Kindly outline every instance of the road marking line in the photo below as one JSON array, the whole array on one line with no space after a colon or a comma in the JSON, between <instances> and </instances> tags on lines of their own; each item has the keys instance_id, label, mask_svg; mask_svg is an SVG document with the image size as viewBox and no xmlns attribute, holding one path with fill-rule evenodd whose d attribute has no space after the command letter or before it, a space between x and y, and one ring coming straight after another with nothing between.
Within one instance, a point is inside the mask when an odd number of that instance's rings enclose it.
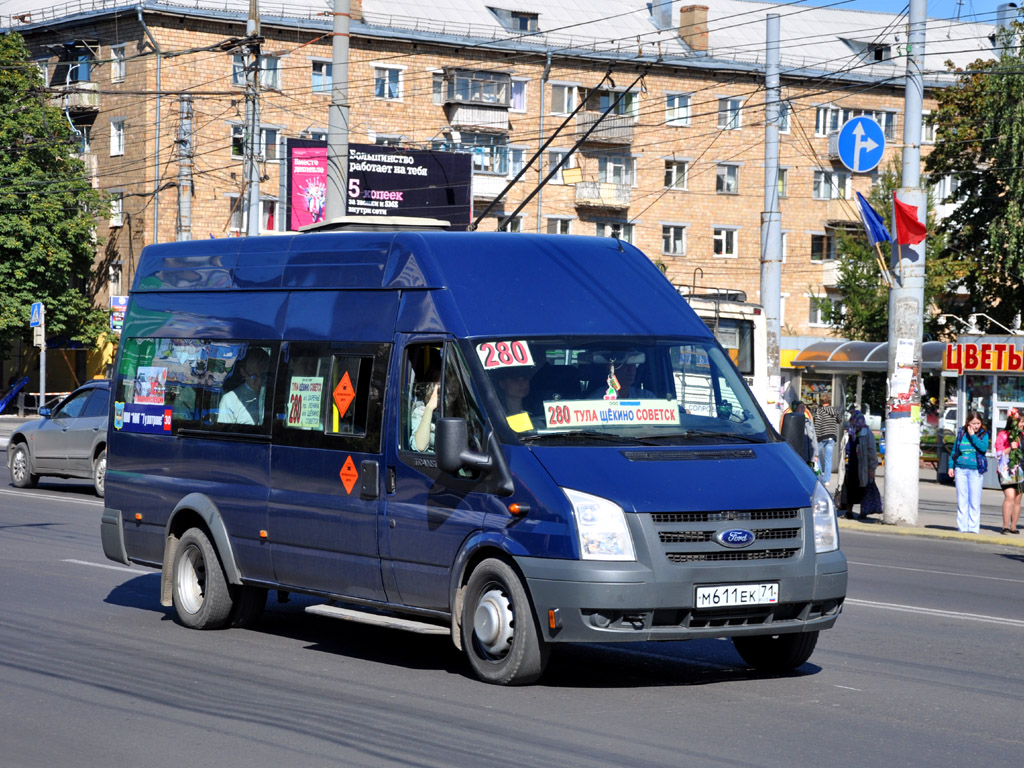
<instances>
[{"instance_id":1,"label":"road marking line","mask_svg":"<svg viewBox=\"0 0 1024 768\"><path fill-rule=\"evenodd\" d=\"M914 568L883 564L870 563L854 561L848 561L849 564L893 569L930 574L982 579L1013 583L1024 584L1024 580L1000 577L994 577L975 574L951 572L927 569Z\"/></svg>"},{"instance_id":2,"label":"road marking line","mask_svg":"<svg viewBox=\"0 0 1024 768\"><path fill-rule=\"evenodd\" d=\"M44 492L36 492L16 491L0 489L0 495L5 495L16 496L23 499L44 499L68 503L78 503L95 506L102 506L103 502L96 500L81 498L70 498L52 495Z\"/></svg>"},{"instance_id":3,"label":"road marking line","mask_svg":"<svg viewBox=\"0 0 1024 768\"><path fill-rule=\"evenodd\" d=\"M1024 620L1011 619L1007 618L958 612L895 604L884 603L851 598L847 598L844 603L849 604L886 609L918 614L970 621L975 621L1024 628Z\"/></svg>"},{"instance_id":4,"label":"road marking line","mask_svg":"<svg viewBox=\"0 0 1024 768\"><path fill-rule=\"evenodd\" d=\"M846 690L849 690L858 692L862 692L862 689L859 689L847 686L838 685L834 685L834 687Z\"/></svg>"},{"instance_id":5,"label":"road marking line","mask_svg":"<svg viewBox=\"0 0 1024 768\"><path fill-rule=\"evenodd\" d=\"M137 569L133 569L129 567L104 564L78 560L74 559L64 559L62 562L112 570L134 573L143 573Z\"/></svg>"}]
</instances>

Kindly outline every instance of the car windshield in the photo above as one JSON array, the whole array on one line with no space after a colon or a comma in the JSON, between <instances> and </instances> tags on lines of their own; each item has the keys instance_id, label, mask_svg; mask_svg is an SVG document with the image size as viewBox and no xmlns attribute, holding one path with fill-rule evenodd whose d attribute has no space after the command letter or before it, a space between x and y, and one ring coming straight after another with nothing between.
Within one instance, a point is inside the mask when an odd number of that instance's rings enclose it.
<instances>
[{"instance_id":1,"label":"car windshield","mask_svg":"<svg viewBox=\"0 0 1024 768\"><path fill-rule=\"evenodd\" d=\"M659 445L706 441L764 442L770 439L765 422L745 384L718 345L708 340L595 337L558 338L509 338L478 340L471 343L505 422L525 442L577 442L594 441Z\"/></svg>"}]
</instances>

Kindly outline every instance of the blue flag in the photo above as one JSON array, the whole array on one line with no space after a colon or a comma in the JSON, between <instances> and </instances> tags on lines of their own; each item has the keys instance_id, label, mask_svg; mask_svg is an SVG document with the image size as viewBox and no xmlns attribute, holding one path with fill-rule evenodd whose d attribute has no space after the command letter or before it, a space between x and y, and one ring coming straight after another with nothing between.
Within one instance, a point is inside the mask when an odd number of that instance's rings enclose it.
<instances>
[{"instance_id":1,"label":"blue flag","mask_svg":"<svg viewBox=\"0 0 1024 768\"><path fill-rule=\"evenodd\" d=\"M858 191L856 194L860 209L861 217L871 246L875 246L879 242L891 242L892 238L882 218Z\"/></svg>"}]
</instances>

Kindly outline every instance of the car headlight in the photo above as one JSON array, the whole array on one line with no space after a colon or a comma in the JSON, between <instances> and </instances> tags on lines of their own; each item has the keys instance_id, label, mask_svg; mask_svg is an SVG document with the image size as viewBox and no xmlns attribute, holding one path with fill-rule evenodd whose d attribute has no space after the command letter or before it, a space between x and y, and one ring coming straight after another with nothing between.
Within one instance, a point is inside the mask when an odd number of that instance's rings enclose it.
<instances>
[{"instance_id":1,"label":"car headlight","mask_svg":"<svg viewBox=\"0 0 1024 768\"><path fill-rule=\"evenodd\" d=\"M613 561L632 561L636 560L632 539L627 526L623 509L612 501L575 490L562 488L572 505L579 542L581 559Z\"/></svg>"},{"instance_id":2,"label":"car headlight","mask_svg":"<svg viewBox=\"0 0 1024 768\"><path fill-rule=\"evenodd\" d=\"M815 548L817 553L822 553L834 551L839 547L836 515L833 501L827 490L820 482L816 482L814 491L811 498L814 530Z\"/></svg>"}]
</instances>

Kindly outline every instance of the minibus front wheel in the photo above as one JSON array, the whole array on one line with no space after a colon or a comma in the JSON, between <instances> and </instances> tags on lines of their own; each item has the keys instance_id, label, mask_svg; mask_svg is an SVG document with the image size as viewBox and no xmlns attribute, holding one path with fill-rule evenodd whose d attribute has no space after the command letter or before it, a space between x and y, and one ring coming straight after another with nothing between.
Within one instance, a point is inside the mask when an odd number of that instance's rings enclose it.
<instances>
[{"instance_id":1,"label":"minibus front wheel","mask_svg":"<svg viewBox=\"0 0 1024 768\"><path fill-rule=\"evenodd\" d=\"M541 638L529 599L518 575L506 562L492 558L484 560L473 570L466 587L461 624L463 645L475 674L483 681L501 685L519 685L533 683L543 673L549 654L549 648Z\"/></svg>"},{"instance_id":2,"label":"minibus front wheel","mask_svg":"<svg viewBox=\"0 0 1024 768\"><path fill-rule=\"evenodd\" d=\"M196 629L220 629L227 625L234 605L228 583L216 551L205 533L198 528L190 528L182 535L174 555L172 592L174 605L179 619L185 626Z\"/></svg>"}]
</instances>

